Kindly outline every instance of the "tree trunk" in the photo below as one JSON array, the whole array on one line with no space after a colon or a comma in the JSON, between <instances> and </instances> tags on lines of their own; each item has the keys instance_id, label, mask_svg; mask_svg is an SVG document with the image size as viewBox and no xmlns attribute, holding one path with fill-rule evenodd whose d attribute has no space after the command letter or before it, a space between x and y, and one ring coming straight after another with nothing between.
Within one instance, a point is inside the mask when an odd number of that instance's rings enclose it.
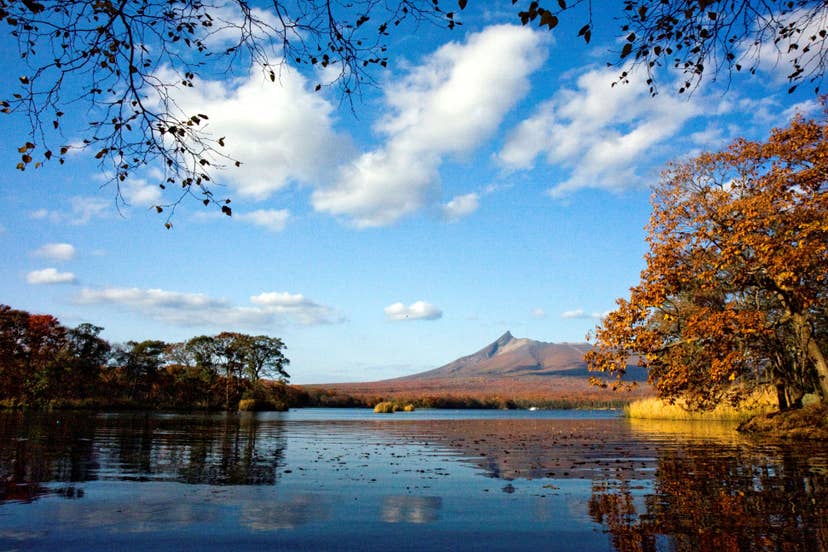
<instances>
[{"instance_id":1,"label":"tree trunk","mask_svg":"<svg viewBox=\"0 0 828 552\"><path fill-rule=\"evenodd\" d=\"M788 409L788 404L785 389L785 383L779 382L774 385L776 390L779 409L780 411L784 411Z\"/></svg>"},{"instance_id":2,"label":"tree trunk","mask_svg":"<svg viewBox=\"0 0 828 552\"><path fill-rule=\"evenodd\" d=\"M823 402L828 398L828 361L813 336L810 321L802 314L797 313L792 315L794 328L797 337L803 350L814 365L816 371L818 386Z\"/></svg>"}]
</instances>

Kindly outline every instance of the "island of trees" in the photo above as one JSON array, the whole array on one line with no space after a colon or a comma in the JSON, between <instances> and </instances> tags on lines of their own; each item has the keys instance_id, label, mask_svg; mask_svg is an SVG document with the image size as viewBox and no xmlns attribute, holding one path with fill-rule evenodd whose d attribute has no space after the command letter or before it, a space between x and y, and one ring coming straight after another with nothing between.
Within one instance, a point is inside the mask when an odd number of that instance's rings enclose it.
<instances>
[{"instance_id":1,"label":"island of trees","mask_svg":"<svg viewBox=\"0 0 828 552\"><path fill-rule=\"evenodd\" d=\"M113 345L99 336L103 328L85 322L71 329L64 326L51 314L34 314L0 304L0 405L8 407L166 408L175 409L282 409L307 401L301 390L286 384L290 378L285 367L290 363L284 354L285 346L281 339L264 335L250 335L234 332L223 332L213 336L201 335L182 342L168 343L158 340L132 341Z\"/></svg>"}]
</instances>

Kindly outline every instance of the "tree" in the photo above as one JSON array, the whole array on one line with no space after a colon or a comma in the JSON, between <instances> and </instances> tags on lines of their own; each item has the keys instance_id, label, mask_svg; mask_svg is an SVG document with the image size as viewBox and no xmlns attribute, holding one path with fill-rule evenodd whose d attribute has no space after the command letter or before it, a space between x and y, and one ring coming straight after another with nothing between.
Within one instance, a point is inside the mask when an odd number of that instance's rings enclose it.
<instances>
[{"instance_id":1,"label":"tree","mask_svg":"<svg viewBox=\"0 0 828 552\"><path fill-rule=\"evenodd\" d=\"M7 305L0 305L0 398L15 398L22 397L24 385L24 360L27 353L24 345L29 313L25 311L14 309Z\"/></svg>"},{"instance_id":2,"label":"tree","mask_svg":"<svg viewBox=\"0 0 828 552\"><path fill-rule=\"evenodd\" d=\"M129 398L134 399L140 390L145 400L149 397L152 385L156 379L159 371L165 360L166 343L159 340L145 340L140 342L130 341L124 345L116 348L114 355L114 360L122 369L129 392Z\"/></svg>"},{"instance_id":3,"label":"tree","mask_svg":"<svg viewBox=\"0 0 828 552\"><path fill-rule=\"evenodd\" d=\"M281 339L264 335L246 336L240 343L243 348L243 352L247 377L253 382L257 382L262 378L274 378L283 383L287 382L290 376L285 369L289 362L282 352L285 346Z\"/></svg>"},{"instance_id":4,"label":"tree","mask_svg":"<svg viewBox=\"0 0 828 552\"><path fill-rule=\"evenodd\" d=\"M64 376L61 380L68 396L75 398L91 396L95 391L100 379L100 370L107 362L111 348L110 344L99 336L103 328L89 323L83 323L78 326L67 331L66 339L67 343L66 359L64 367Z\"/></svg>"},{"instance_id":5,"label":"tree","mask_svg":"<svg viewBox=\"0 0 828 552\"><path fill-rule=\"evenodd\" d=\"M116 197L123 202L118 185L143 167L155 167L163 172L158 185L173 190L155 210L170 213L188 195L231 215L229 198L216 198L211 189L213 170L242 162L221 154L226 138L212 135L208 127L210 114L182 111L174 100L176 88L198 86L202 76L239 76L258 66L274 82L284 66L323 67L332 78L316 87L336 87L346 99L375 78L370 68L387 66L389 35L425 22L452 28L459 23L455 9L465 9L469 1L399 0L393 2L312 0L288 3L273 1L265 7L253 7L247 1L187 0L80 0L0 0L0 19L17 42L21 63L19 88L0 93L0 111L21 114L27 122L26 137L19 137L19 170L40 166L53 158L62 163L76 146L91 151L117 188ZM619 68L619 81L626 81L630 65L645 66L653 94L658 68L671 65L685 74L680 91L695 89L705 75L730 74L734 69L754 72L770 55L790 65L789 80L793 86L804 80L820 82L825 72L827 0L624 0L619 25L609 38L624 43L611 61ZM577 35L589 44L595 30L592 0L559 0L544 7L537 1L513 2L519 21L553 30L566 12L577 11L584 18ZM89 112L88 128L80 131L82 140L63 136L63 116L70 107L74 112Z\"/></svg>"},{"instance_id":6,"label":"tree","mask_svg":"<svg viewBox=\"0 0 828 552\"><path fill-rule=\"evenodd\" d=\"M788 79L791 93L804 80L818 83L824 78L828 48L828 30L825 18L828 13L828 3L824 0L625 0L616 35L622 45L611 64L619 68L619 81L625 82L630 73L629 65L646 67L651 93L655 94L658 68L669 66L685 75L677 90L681 93L695 89L706 75L731 77L733 71L755 73L761 64L780 61L789 68ZM555 29L563 12L578 10L587 12L577 35L589 43L595 28L592 0L560 0L545 7L533 0L521 3L523 7L518 15L524 25L534 22L542 28Z\"/></svg>"},{"instance_id":7,"label":"tree","mask_svg":"<svg viewBox=\"0 0 828 552\"><path fill-rule=\"evenodd\" d=\"M653 211L648 228L649 250L640 283L632 288L629 299L618 299L618 306L595 330L596 347L587 357L591 369L622 377L629 357L635 354L649 371L649 380L663 398L686 397L692 407L711 407L727 395L736 401L756 385L774 383L789 389L813 390L828 399L828 364L826 360L825 317L828 307L828 113L821 121L796 119L787 128L774 130L766 143L738 140L725 151L707 154L669 167L653 194Z\"/></svg>"}]
</instances>

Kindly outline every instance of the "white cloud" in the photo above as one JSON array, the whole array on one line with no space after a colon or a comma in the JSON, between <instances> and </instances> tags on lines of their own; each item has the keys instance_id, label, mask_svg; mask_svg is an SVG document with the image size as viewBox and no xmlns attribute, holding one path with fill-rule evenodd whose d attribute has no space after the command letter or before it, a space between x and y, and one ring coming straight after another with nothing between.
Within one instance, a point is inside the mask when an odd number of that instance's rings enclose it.
<instances>
[{"instance_id":1,"label":"white cloud","mask_svg":"<svg viewBox=\"0 0 828 552\"><path fill-rule=\"evenodd\" d=\"M443 46L404 77L386 86L385 99L389 112L374 128L388 139L384 146L365 153L344 168L331 186L317 189L312 196L313 206L319 211L350 218L357 227L384 226L433 202L438 186L438 170L445 156L470 153L493 133L505 115L529 89L528 77L542 62L544 54L541 47L544 35L523 27L501 25L470 35L465 43L450 43Z\"/></svg>"},{"instance_id":2,"label":"white cloud","mask_svg":"<svg viewBox=\"0 0 828 552\"><path fill-rule=\"evenodd\" d=\"M44 268L46 269L31 271L26 276L27 283L34 285L47 285L73 283L76 281L76 276L70 272L61 272L54 268Z\"/></svg>"},{"instance_id":3,"label":"white cloud","mask_svg":"<svg viewBox=\"0 0 828 552\"><path fill-rule=\"evenodd\" d=\"M739 62L748 68L758 59L758 69L770 75L779 83L787 81L789 76L794 70L793 61L798 58L798 64L807 70L822 65L822 54L828 46L828 36L819 34L828 27L828 12L822 4L811 7L799 8L783 14L778 13L774 14L775 23L780 27L788 26L801 30L785 38L781 38L777 41L772 37L757 44L753 39L744 41ZM760 20L756 22L756 27L762 27L766 23ZM808 40L814 36L814 41ZM797 46L792 48L793 43Z\"/></svg>"},{"instance_id":4,"label":"white cloud","mask_svg":"<svg viewBox=\"0 0 828 552\"><path fill-rule=\"evenodd\" d=\"M287 210L270 210L260 210L244 213L236 213L232 216L241 221L249 223L266 229L273 232L281 232L285 227L290 217L290 212Z\"/></svg>"},{"instance_id":5,"label":"white cloud","mask_svg":"<svg viewBox=\"0 0 828 552\"><path fill-rule=\"evenodd\" d=\"M216 299L203 294L168 291L161 289L106 287L97 289L83 288L75 301L84 304L106 304L124 307L154 319L180 326L207 326L227 329L235 326L262 327L289 324L315 325L341 322L342 318L337 316L334 309L316 303L300 295L265 293L249 298L253 306L235 306L222 299Z\"/></svg>"},{"instance_id":6,"label":"white cloud","mask_svg":"<svg viewBox=\"0 0 828 552\"><path fill-rule=\"evenodd\" d=\"M49 243L42 246L33 252L33 255L44 258L56 261L68 261L73 259L76 253L75 247L68 243Z\"/></svg>"},{"instance_id":7,"label":"white cloud","mask_svg":"<svg viewBox=\"0 0 828 552\"><path fill-rule=\"evenodd\" d=\"M216 81L196 80L192 88L179 88L175 94L176 103L187 117L200 113L208 115L209 119L202 122L202 128L216 139L225 137L225 146L220 152L242 163L240 167L231 166L217 175L231 186L239 196L262 201L292 182L309 183L332 177L333 171L351 152L350 140L333 132L333 114L336 108L321 95L313 91L305 77L288 65L280 67L278 81L273 82L259 71L253 71L248 78ZM174 75L167 69L157 74L162 81L174 81ZM228 164L227 160L216 159L213 164Z\"/></svg>"},{"instance_id":8,"label":"white cloud","mask_svg":"<svg viewBox=\"0 0 828 552\"><path fill-rule=\"evenodd\" d=\"M476 192L463 195L457 196L442 206L443 217L450 222L454 222L476 211L479 207L479 196Z\"/></svg>"},{"instance_id":9,"label":"white cloud","mask_svg":"<svg viewBox=\"0 0 828 552\"><path fill-rule=\"evenodd\" d=\"M34 220L47 220L55 224L66 223L72 225L84 225L96 218L102 218L108 215L115 207L114 201L108 201L99 197L76 196L69 199L69 206L68 210L61 211L42 208L30 213L29 217Z\"/></svg>"},{"instance_id":10,"label":"white cloud","mask_svg":"<svg viewBox=\"0 0 828 552\"><path fill-rule=\"evenodd\" d=\"M384 309L387 319L394 321L417 320L436 320L441 318L443 313L440 309L435 306L423 301L417 301L408 306L400 302L390 305Z\"/></svg>"},{"instance_id":11,"label":"white cloud","mask_svg":"<svg viewBox=\"0 0 828 552\"><path fill-rule=\"evenodd\" d=\"M119 184L120 191L127 204L148 207L162 203L162 195L160 187L157 185L150 184L145 180L138 178L131 178Z\"/></svg>"},{"instance_id":12,"label":"white cloud","mask_svg":"<svg viewBox=\"0 0 828 552\"><path fill-rule=\"evenodd\" d=\"M540 308L535 308L530 312L532 318L537 319L542 319L546 318L546 313L544 309Z\"/></svg>"},{"instance_id":13,"label":"white cloud","mask_svg":"<svg viewBox=\"0 0 828 552\"><path fill-rule=\"evenodd\" d=\"M566 311L561 314L561 318L568 319L590 319L601 320L607 316L608 312L599 313L599 312L588 313L581 309L572 310Z\"/></svg>"},{"instance_id":14,"label":"white cloud","mask_svg":"<svg viewBox=\"0 0 828 552\"><path fill-rule=\"evenodd\" d=\"M618 190L642 185L639 167L651 165L653 149L666 146L679 132L689 119L701 113L698 95L687 98L679 98L666 94L650 97L641 72L632 72L630 83L610 87L616 75L616 69L590 70L578 78L574 87L561 90L555 97L540 105L534 115L518 124L511 132L505 144L496 157L503 167L512 170L531 170L541 155L548 164L564 168L569 176L554 186L549 193L557 196L582 188L595 188Z\"/></svg>"},{"instance_id":15,"label":"white cloud","mask_svg":"<svg viewBox=\"0 0 828 552\"><path fill-rule=\"evenodd\" d=\"M819 101L812 99L797 103L784 110L782 115L786 123L797 116L808 117L814 116L823 109Z\"/></svg>"},{"instance_id":16,"label":"white cloud","mask_svg":"<svg viewBox=\"0 0 828 552\"><path fill-rule=\"evenodd\" d=\"M337 316L331 308L314 302L300 294L291 294L287 292L266 292L250 298L251 302L266 312L282 315L305 325L312 325L343 321L342 317Z\"/></svg>"}]
</instances>

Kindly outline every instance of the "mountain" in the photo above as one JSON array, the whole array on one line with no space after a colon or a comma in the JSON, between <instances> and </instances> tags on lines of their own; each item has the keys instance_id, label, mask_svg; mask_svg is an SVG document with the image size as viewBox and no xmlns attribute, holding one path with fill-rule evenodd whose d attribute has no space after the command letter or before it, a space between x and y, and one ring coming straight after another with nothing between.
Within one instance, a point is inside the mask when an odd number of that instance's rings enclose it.
<instances>
[{"instance_id":1,"label":"mountain","mask_svg":"<svg viewBox=\"0 0 828 552\"><path fill-rule=\"evenodd\" d=\"M436 369L400 378L396 381L432 379L450 379L491 377L550 376L588 376L584 355L592 347L586 343L548 343L525 338L516 338L508 331L496 340L473 354L462 357Z\"/></svg>"},{"instance_id":2,"label":"mountain","mask_svg":"<svg viewBox=\"0 0 828 552\"><path fill-rule=\"evenodd\" d=\"M327 384L304 386L325 393L338 393L372 402L379 399L411 399L421 397L469 397L481 399L499 397L526 402L567 401L572 403L625 401L652 395L652 390L646 382L646 370L630 365L625 380L642 382L630 393L618 393L589 384L589 373L583 356L592 347L587 343L548 343L525 338L516 338L508 331L495 341L472 354L464 356L435 369L411 375L381 381Z\"/></svg>"}]
</instances>

